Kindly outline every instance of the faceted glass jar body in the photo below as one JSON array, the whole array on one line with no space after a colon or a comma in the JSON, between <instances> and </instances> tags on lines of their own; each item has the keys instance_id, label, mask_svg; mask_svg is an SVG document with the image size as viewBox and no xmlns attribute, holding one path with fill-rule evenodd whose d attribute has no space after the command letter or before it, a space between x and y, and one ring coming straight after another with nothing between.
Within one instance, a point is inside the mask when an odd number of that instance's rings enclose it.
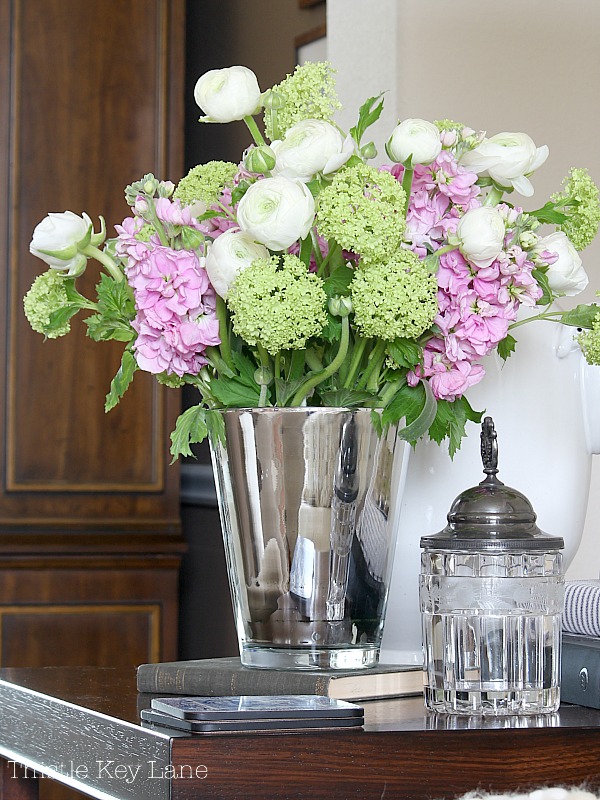
<instances>
[{"instance_id":1,"label":"faceted glass jar body","mask_svg":"<svg viewBox=\"0 0 600 800\"><path fill-rule=\"evenodd\" d=\"M473 715L543 714L556 712L560 702L560 655L564 581L561 553L557 550L515 553L481 552L445 552L425 549L421 559L420 594L423 632L426 706L434 711L452 714Z\"/></svg>"}]
</instances>

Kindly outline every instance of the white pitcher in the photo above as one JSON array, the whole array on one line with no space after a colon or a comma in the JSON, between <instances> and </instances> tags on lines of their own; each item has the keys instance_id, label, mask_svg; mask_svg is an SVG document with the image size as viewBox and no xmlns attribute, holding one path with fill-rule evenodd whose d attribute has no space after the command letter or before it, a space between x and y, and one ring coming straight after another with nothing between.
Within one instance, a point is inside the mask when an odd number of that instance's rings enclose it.
<instances>
[{"instance_id":1,"label":"white pitcher","mask_svg":"<svg viewBox=\"0 0 600 800\"><path fill-rule=\"evenodd\" d=\"M475 410L482 410L493 418L498 436L499 456L499 480L527 495L537 515L539 527L546 532L563 537L565 542L564 558L565 570L575 556L583 534L591 476L591 454L600 452L600 367L588 366L574 338L575 329L548 321L537 321L519 327L516 350L505 363L495 353L485 359L486 376L481 383L469 390L468 399ZM420 567L420 537L443 529L452 502L459 493L481 481L480 426L468 423L468 435L452 461L447 446L428 441L421 441L410 454L405 490L397 521L399 528L381 654L382 662L421 664L422 660L418 583Z\"/></svg>"}]
</instances>

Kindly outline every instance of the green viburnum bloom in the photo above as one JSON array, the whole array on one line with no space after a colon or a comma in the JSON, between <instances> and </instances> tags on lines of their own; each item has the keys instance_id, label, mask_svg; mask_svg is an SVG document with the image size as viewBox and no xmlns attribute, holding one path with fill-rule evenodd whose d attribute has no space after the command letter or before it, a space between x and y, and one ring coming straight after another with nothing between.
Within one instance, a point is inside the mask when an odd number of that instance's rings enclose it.
<instances>
[{"instance_id":1,"label":"green viburnum bloom","mask_svg":"<svg viewBox=\"0 0 600 800\"><path fill-rule=\"evenodd\" d=\"M36 278L24 298L24 309L25 315L33 330L44 335L48 338L56 338L66 335L70 330L70 324L68 320L59 325L51 325L51 315L69 305L69 301L65 284L65 279L55 270L51 269Z\"/></svg>"},{"instance_id":2,"label":"green viburnum bloom","mask_svg":"<svg viewBox=\"0 0 600 800\"><path fill-rule=\"evenodd\" d=\"M238 170L237 165L232 162L216 161L211 161L194 167L182 178L175 190L173 197L180 200L183 206L189 206L199 201L209 205L216 202L226 186L232 186L234 177Z\"/></svg>"},{"instance_id":3,"label":"green viburnum bloom","mask_svg":"<svg viewBox=\"0 0 600 800\"><path fill-rule=\"evenodd\" d=\"M440 132L449 131L455 131L460 134L464 129L466 125L454 121L449 119L445 119L441 120L435 120L434 123Z\"/></svg>"},{"instance_id":4,"label":"green viburnum bloom","mask_svg":"<svg viewBox=\"0 0 600 800\"><path fill-rule=\"evenodd\" d=\"M576 338L588 363L592 365L600 365L600 311L592 321L592 328L582 331Z\"/></svg>"},{"instance_id":5,"label":"green viburnum bloom","mask_svg":"<svg viewBox=\"0 0 600 800\"><path fill-rule=\"evenodd\" d=\"M413 251L400 249L387 261L382 261L359 267L351 283L351 292L355 324L364 336L379 338L386 341L391 341L397 338L416 338L430 327L438 311L437 298L437 280Z\"/></svg>"},{"instance_id":6,"label":"green viburnum bloom","mask_svg":"<svg viewBox=\"0 0 600 800\"><path fill-rule=\"evenodd\" d=\"M406 225L405 218L406 195L400 183L389 173L361 163L339 170L328 186L321 190L318 197L317 226L319 233L327 239L333 239L344 249L359 253L365 261L379 261L390 256L399 248Z\"/></svg>"},{"instance_id":7,"label":"green viburnum bloom","mask_svg":"<svg viewBox=\"0 0 600 800\"><path fill-rule=\"evenodd\" d=\"M282 138L287 130L298 121L306 119L314 119L330 121L337 110L341 108L335 86L335 71L329 62L309 62L299 66L279 84L271 88L278 98L276 117L276 130L273 124L274 118L270 112L264 114L265 132L270 140Z\"/></svg>"},{"instance_id":8,"label":"green viburnum bloom","mask_svg":"<svg viewBox=\"0 0 600 800\"><path fill-rule=\"evenodd\" d=\"M595 237L598 231L600 223L600 204L598 187L594 183L587 169L572 168L563 182L563 192L552 195L552 200L559 205L566 202L574 201L576 205L569 212L569 217L560 227L572 243L576 250L580 251L587 247Z\"/></svg>"},{"instance_id":9,"label":"green viburnum bloom","mask_svg":"<svg viewBox=\"0 0 600 800\"><path fill-rule=\"evenodd\" d=\"M320 334L327 322L325 307L327 299L322 280L314 274L309 272L303 262L295 255L285 254L281 260L276 256L266 259L257 259L238 275L227 296L227 304L231 312L234 331L250 345L261 344L272 355L283 349L303 349L310 337Z\"/></svg>"}]
</instances>

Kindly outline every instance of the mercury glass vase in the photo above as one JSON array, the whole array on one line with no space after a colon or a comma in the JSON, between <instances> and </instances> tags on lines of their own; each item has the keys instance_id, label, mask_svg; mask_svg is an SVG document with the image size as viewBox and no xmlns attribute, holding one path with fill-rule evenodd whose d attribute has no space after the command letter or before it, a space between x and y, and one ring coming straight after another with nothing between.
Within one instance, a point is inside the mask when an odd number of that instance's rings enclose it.
<instances>
[{"instance_id":1,"label":"mercury glass vase","mask_svg":"<svg viewBox=\"0 0 600 800\"><path fill-rule=\"evenodd\" d=\"M379 436L370 409L317 408L245 409L221 410L225 435L211 437L211 450L231 592L242 663L249 667L285 669L363 669L378 663L395 542L395 507L400 500L409 449L392 426Z\"/></svg>"}]
</instances>

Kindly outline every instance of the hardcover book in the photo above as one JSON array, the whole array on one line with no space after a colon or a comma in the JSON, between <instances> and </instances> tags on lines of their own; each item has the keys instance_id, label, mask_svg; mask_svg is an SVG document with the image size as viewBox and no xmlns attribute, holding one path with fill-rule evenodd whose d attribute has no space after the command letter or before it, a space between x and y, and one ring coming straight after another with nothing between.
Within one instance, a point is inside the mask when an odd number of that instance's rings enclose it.
<instances>
[{"instance_id":1,"label":"hardcover book","mask_svg":"<svg viewBox=\"0 0 600 800\"><path fill-rule=\"evenodd\" d=\"M139 692L148 693L212 696L253 695L318 695L345 700L362 700L422 694L423 689L423 672L421 666L381 664L374 667L356 671L324 671L259 669L243 667L239 657L220 658L143 664L137 668L137 688Z\"/></svg>"}]
</instances>

